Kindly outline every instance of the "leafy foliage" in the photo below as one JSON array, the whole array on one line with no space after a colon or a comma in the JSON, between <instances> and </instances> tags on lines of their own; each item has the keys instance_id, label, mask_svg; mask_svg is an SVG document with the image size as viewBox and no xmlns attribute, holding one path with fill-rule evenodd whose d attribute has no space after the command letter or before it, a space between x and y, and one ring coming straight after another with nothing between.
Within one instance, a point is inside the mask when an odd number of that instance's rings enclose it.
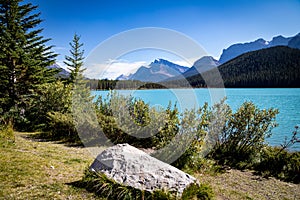
<instances>
[{"instance_id":1,"label":"leafy foliage","mask_svg":"<svg viewBox=\"0 0 300 200\"><path fill-rule=\"evenodd\" d=\"M279 110L274 109L262 110L258 109L252 102L245 102L233 115L230 109L223 113L226 117L227 120L224 127L222 131L218 136L216 145L210 155L211 156L216 159L223 164L229 164L235 166L244 162L249 164L253 162L257 155L265 145L265 139L271 136L271 132L272 128L276 126L275 117Z\"/></svg>"},{"instance_id":2,"label":"leafy foliage","mask_svg":"<svg viewBox=\"0 0 300 200\"><path fill-rule=\"evenodd\" d=\"M15 142L15 138L13 129L11 125L4 125L0 126L0 145L6 146L7 145L13 144Z\"/></svg>"},{"instance_id":3,"label":"leafy foliage","mask_svg":"<svg viewBox=\"0 0 300 200\"><path fill-rule=\"evenodd\" d=\"M300 183L300 152L289 152L279 147L266 147L268 148L264 148L261 154L260 159L261 159L259 163L257 163L254 167L260 175L261 174L267 177L272 176L285 181L290 181L296 183Z\"/></svg>"},{"instance_id":4,"label":"leafy foliage","mask_svg":"<svg viewBox=\"0 0 300 200\"><path fill-rule=\"evenodd\" d=\"M61 113L66 113L70 112L72 100L72 95L71 93L72 89L70 85L65 85L62 81L57 81L54 83L47 83L42 85L37 88L36 92L32 98L32 102L30 104L30 108L29 106L28 111L26 114L29 125L27 127L32 130L37 129L48 130L53 128L52 126L46 127L49 122L48 113L58 112Z\"/></svg>"},{"instance_id":5,"label":"leafy foliage","mask_svg":"<svg viewBox=\"0 0 300 200\"><path fill-rule=\"evenodd\" d=\"M66 140L70 142L76 142L80 144L81 143L76 130L73 120L73 116L69 113L53 112L49 112L48 114L49 124L48 122L48 127L51 131L51 139L62 139Z\"/></svg>"},{"instance_id":6,"label":"leafy foliage","mask_svg":"<svg viewBox=\"0 0 300 200\"><path fill-rule=\"evenodd\" d=\"M214 195L214 194L211 187L209 185L203 184L194 184L196 183L192 184L184 190L181 199L184 200L197 199L202 200L206 200L213 199Z\"/></svg>"},{"instance_id":7,"label":"leafy foliage","mask_svg":"<svg viewBox=\"0 0 300 200\"><path fill-rule=\"evenodd\" d=\"M182 114L180 122L180 138L177 143L173 143L177 146L171 149L175 149L173 153L169 152L170 155L177 152L182 147L185 153L179 157L176 161L171 164L180 169L191 169L196 170L200 167L200 163L203 157L201 153L202 151L205 136L207 135L208 117L209 112L207 103L205 103L203 107L202 107L197 110L187 110Z\"/></svg>"},{"instance_id":8,"label":"leafy foliage","mask_svg":"<svg viewBox=\"0 0 300 200\"><path fill-rule=\"evenodd\" d=\"M46 124L47 122L46 129L51 131L53 139L63 139L74 142L81 143L78 133L77 129L87 129L84 131L88 132L88 126L92 120L87 121L88 117L87 109L87 105L92 103L93 98L91 95L90 91L86 86L86 81L84 80L83 71L86 69L82 69L84 56L83 58L84 51L80 48L84 45L79 41L80 37L75 33L73 40L70 44L71 48L70 52L71 56L66 56L65 64L68 66L71 73L69 80L66 84L62 83L61 82L50 86L48 90L44 90L41 95L42 97L51 101L51 103L45 103L49 109L44 109L47 111L42 113L42 116L47 117ZM58 104L56 105L50 105L52 104ZM62 100L59 102L57 101Z\"/></svg>"},{"instance_id":9,"label":"leafy foliage","mask_svg":"<svg viewBox=\"0 0 300 200\"><path fill-rule=\"evenodd\" d=\"M152 108L142 100L123 96L113 92L105 98L99 97L96 103L96 112L100 126L107 137L114 143L128 143L134 146L146 148L153 147L160 147L165 145L175 136L178 131L178 125L179 121L178 116L178 111L175 106L173 111L170 106L165 110L161 110Z\"/></svg>"},{"instance_id":10,"label":"leafy foliage","mask_svg":"<svg viewBox=\"0 0 300 200\"><path fill-rule=\"evenodd\" d=\"M279 147L268 147L264 148L261 154L260 158L260 162L255 165L254 164L254 168L261 174L265 176L271 176L287 181L291 181L295 183L300 183L300 152L291 152L287 151L287 148L300 141L297 136L298 132L298 126L296 126L291 138L288 142L287 137L283 144Z\"/></svg>"}]
</instances>

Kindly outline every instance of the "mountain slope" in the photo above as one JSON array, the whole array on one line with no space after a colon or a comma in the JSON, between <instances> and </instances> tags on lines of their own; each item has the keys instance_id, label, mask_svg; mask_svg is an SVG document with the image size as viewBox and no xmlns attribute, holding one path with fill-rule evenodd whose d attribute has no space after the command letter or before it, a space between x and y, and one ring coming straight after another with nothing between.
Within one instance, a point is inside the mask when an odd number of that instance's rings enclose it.
<instances>
[{"instance_id":1,"label":"mountain slope","mask_svg":"<svg viewBox=\"0 0 300 200\"><path fill-rule=\"evenodd\" d=\"M57 64L54 64L52 65L47 68L52 69L57 69L59 70L59 74L58 72L57 77L62 78L68 78L70 75L70 73L66 70L61 67Z\"/></svg>"},{"instance_id":2,"label":"mountain slope","mask_svg":"<svg viewBox=\"0 0 300 200\"><path fill-rule=\"evenodd\" d=\"M119 81L124 80L129 80L130 76L132 76L132 74L131 74L127 76L123 74L122 74L115 79Z\"/></svg>"},{"instance_id":3,"label":"mountain slope","mask_svg":"<svg viewBox=\"0 0 300 200\"><path fill-rule=\"evenodd\" d=\"M245 53L271 47L278 46L288 46L294 48L298 48L300 49L299 39L300 35L298 34L297 36L291 37L286 38L280 35L275 37L269 42L263 39L259 39L252 42L246 43L241 43L232 45L226 49L224 49L219 61L222 64L244 53Z\"/></svg>"},{"instance_id":4,"label":"mountain slope","mask_svg":"<svg viewBox=\"0 0 300 200\"><path fill-rule=\"evenodd\" d=\"M198 74L199 72L201 73L212 69L220 65L219 62L212 57L210 56L204 56L195 62L194 65L181 75L185 76L183 77L189 77Z\"/></svg>"},{"instance_id":5,"label":"mountain slope","mask_svg":"<svg viewBox=\"0 0 300 200\"><path fill-rule=\"evenodd\" d=\"M279 46L246 53L218 67L220 73L224 81L225 87L300 87L300 50L291 48L284 46ZM200 74L187 78L187 79L193 87L198 87L205 86L205 82ZM205 77L214 77L213 70L204 73ZM181 83L185 81L177 81L176 83L179 87ZM175 85L171 81L169 85Z\"/></svg>"},{"instance_id":6,"label":"mountain slope","mask_svg":"<svg viewBox=\"0 0 300 200\"><path fill-rule=\"evenodd\" d=\"M221 74L225 82L225 87L234 87L238 86L243 87L300 87L300 50L287 47L283 46L279 46L247 53L223 65L219 68Z\"/></svg>"},{"instance_id":7,"label":"mountain slope","mask_svg":"<svg viewBox=\"0 0 300 200\"><path fill-rule=\"evenodd\" d=\"M156 59L155 61L151 63L148 67L144 66L140 67L134 74L130 75L128 79L131 80L137 80L145 82L159 82L169 78L174 77L183 73L189 69L188 67L181 66L168 61L163 59Z\"/></svg>"},{"instance_id":8,"label":"mountain slope","mask_svg":"<svg viewBox=\"0 0 300 200\"><path fill-rule=\"evenodd\" d=\"M294 37L289 41L288 46L292 48L296 48L300 49L300 33Z\"/></svg>"}]
</instances>

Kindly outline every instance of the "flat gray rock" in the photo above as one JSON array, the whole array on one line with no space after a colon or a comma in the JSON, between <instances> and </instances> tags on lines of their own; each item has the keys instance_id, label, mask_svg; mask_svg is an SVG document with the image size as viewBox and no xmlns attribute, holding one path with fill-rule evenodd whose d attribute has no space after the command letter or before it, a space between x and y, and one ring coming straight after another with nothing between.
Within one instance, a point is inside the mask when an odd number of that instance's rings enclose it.
<instances>
[{"instance_id":1,"label":"flat gray rock","mask_svg":"<svg viewBox=\"0 0 300 200\"><path fill-rule=\"evenodd\" d=\"M107 149L97 156L97 157L90 167L90 170L98 172L103 173L108 177L114 180L118 183L136 188L143 190L152 191L160 189L165 189L169 191L176 191L180 195L187 186L196 181L195 178L172 166L157 159L134 147L127 144L119 144L114 146Z\"/></svg>"}]
</instances>

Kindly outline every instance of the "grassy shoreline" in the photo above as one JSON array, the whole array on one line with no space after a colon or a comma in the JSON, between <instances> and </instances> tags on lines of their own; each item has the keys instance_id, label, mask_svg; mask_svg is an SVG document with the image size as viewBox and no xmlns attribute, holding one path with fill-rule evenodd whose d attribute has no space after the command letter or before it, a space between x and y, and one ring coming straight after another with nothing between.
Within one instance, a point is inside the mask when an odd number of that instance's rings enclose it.
<instances>
[{"instance_id":1,"label":"grassy shoreline","mask_svg":"<svg viewBox=\"0 0 300 200\"><path fill-rule=\"evenodd\" d=\"M92 193L90 193L83 189L72 186L74 182L82 180L85 168L90 165L93 160L92 156L86 149L78 147L71 147L58 142L50 142L37 139L33 139L34 133L23 133L15 132L15 144L7 145L0 145L1 154L0 165L0 199L99 199ZM242 171L230 169L221 174L195 174L199 181L211 185L215 193L216 199L300 199L300 184L287 183L273 178L268 179L255 175L250 171Z\"/></svg>"}]
</instances>

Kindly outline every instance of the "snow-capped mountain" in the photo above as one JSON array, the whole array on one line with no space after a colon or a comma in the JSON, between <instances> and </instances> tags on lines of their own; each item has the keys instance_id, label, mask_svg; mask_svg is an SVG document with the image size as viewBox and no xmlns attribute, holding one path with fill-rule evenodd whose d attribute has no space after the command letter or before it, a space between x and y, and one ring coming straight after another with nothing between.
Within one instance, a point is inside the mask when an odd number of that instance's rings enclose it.
<instances>
[{"instance_id":1,"label":"snow-capped mountain","mask_svg":"<svg viewBox=\"0 0 300 200\"><path fill-rule=\"evenodd\" d=\"M61 67L57 64L56 63L50 66L48 66L48 69L58 69L61 71L56 75L61 78L66 78L70 76L70 73L66 70Z\"/></svg>"},{"instance_id":2,"label":"snow-capped mountain","mask_svg":"<svg viewBox=\"0 0 300 200\"><path fill-rule=\"evenodd\" d=\"M123 75L119 76L118 79L119 81L122 77L123 80L137 80L145 82L159 82L169 78L177 76L185 72L190 68L182 66L181 66L166 60L162 59L156 59L148 66L141 66L134 74L130 75L127 77Z\"/></svg>"},{"instance_id":3,"label":"snow-capped mountain","mask_svg":"<svg viewBox=\"0 0 300 200\"><path fill-rule=\"evenodd\" d=\"M129 80L130 76L132 76L132 74L131 74L127 76L123 74L122 74L115 79L117 80Z\"/></svg>"},{"instance_id":4,"label":"snow-capped mountain","mask_svg":"<svg viewBox=\"0 0 300 200\"><path fill-rule=\"evenodd\" d=\"M261 38L252 42L235 44L232 45L226 49L224 49L219 61L220 65L244 53L251 52L249 51L254 51L266 48L268 48L276 46L288 46L294 48L299 48L300 50L300 34L297 35L293 37L290 37L286 38L280 35L275 37L270 41L267 41Z\"/></svg>"}]
</instances>

